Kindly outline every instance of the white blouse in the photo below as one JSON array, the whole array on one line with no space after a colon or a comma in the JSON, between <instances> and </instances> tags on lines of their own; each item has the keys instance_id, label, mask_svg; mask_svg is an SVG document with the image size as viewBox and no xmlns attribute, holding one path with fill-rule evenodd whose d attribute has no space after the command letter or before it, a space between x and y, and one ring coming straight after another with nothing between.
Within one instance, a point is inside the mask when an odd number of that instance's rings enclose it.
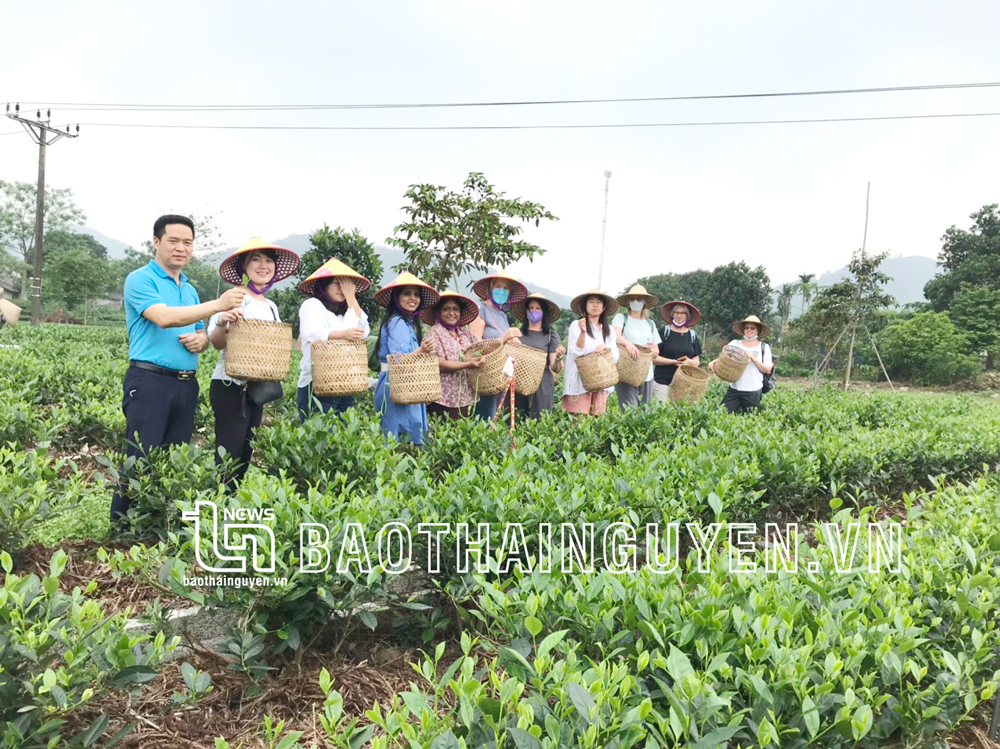
<instances>
[{"instance_id":1,"label":"white blouse","mask_svg":"<svg viewBox=\"0 0 1000 749\"><path fill-rule=\"evenodd\" d=\"M246 294L241 310L246 318L280 322L278 309L274 302L266 299L259 301ZM245 384L243 380L227 377L225 370L225 364L226 348L220 350L220 356L211 378L215 380L221 380L227 383L231 382L240 385ZM210 317L208 332L209 337L219 325L219 320L221 313L216 313Z\"/></svg>"},{"instance_id":2,"label":"white blouse","mask_svg":"<svg viewBox=\"0 0 1000 749\"><path fill-rule=\"evenodd\" d=\"M762 389L764 375L751 360L747 365L742 375L737 381L730 384L731 388L743 392L754 392ZM755 347L744 347L737 338L728 344L736 346L749 355L756 354L757 358L765 365L770 365L772 360L770 343L766 345L762 356L762 342L758 341Z\"/></svg>"},{"instance_id":3,"label":"white blouse","mask_svg":"<svg viewBox=\"0 0 1000 749\"><path fill-rule=\"evenodd\" d=\"M302 351L298 387L308 386L312 382L311 363L311 343L328 339L331 331L358 328L363 330L365 337L369 336L370 330L367 314L363 312L360 318L349 306L344 316L331 313L320 300L314 297L303 302L299 311L299 338Z\"/></svg>"},{"instance_id":4,"label":"white blouse","mask_svg":"<svg viewBox=\"0 0 1000 749\"><path fill-rule=\"evenodd\" d=\"M609 326L609 336L605 339L599 326L591 325L597 337L585 336L584 346L581 348L576 345L581 332L581 321L577 320L570 324L568 331L567 353L563 394L573 396L580 395L588 392L584 387L576 363L577 357L596 352L597 346L604 344L611 352L613 360L616 364L620 356L617 344L617 335L613 327ZM604 390L610 392L614 387L609 387Z\"/></svg>"}]
</instances>

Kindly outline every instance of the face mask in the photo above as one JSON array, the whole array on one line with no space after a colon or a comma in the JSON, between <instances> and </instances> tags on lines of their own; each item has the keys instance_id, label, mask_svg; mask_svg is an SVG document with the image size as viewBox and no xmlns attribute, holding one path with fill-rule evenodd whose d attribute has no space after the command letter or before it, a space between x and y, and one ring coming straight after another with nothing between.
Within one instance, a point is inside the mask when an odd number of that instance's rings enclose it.
<instances>
[{"instance_id":1,"label":"face mask","mask_svg":"<svg viewBox=\"0 0 1000 749\"><path fill-rule=\"evenodd\" d=\"M687 316L682 314L681 315L677 315L672 318L673 325L676 327L682 327L686 326L687 322Z\"/></svg>"},{"instance_id":2,"label":"face mask","mask_svg":"<svg viewBox=\"0 0 1000 749\"><path fill-rule=\"evenodd\" d=\"M527 310L527 317L530 323L537 323L541 322L544 313L540 310Z\"/></svg>"},{"instance_id":3,"label":"face mask","mask_svg":"<svg viewBox=\"0 0 1000 749\"><path fill-rule=\"evenodd\" d=\"M743 334L745 335L743 336L744 340L753 341L758 339L758 335L755 335L757 334L751 336Z\"/></svg>"},{"instance_id":4,"label":"face mask","mask_svg":"<svg viewBox=\"0 0 1000 749\"><path fill-rule=\"evenodd\" d=\"M640 312L645 306L644 302L640 300L633 300L629 302L629 307L631 311L636 312Z\"/></svg>"},{"instance_id":5,"label":"face mask","mask_svg":"<svg viewBox=\"0 0 1000 749\"><path fill-rule=\"evenodd\" d=\"M503 305L508 301L509 295L509 290L501 288L492 289L491 297L494 302L499 305Z\"/></svg>"}]
</instances>

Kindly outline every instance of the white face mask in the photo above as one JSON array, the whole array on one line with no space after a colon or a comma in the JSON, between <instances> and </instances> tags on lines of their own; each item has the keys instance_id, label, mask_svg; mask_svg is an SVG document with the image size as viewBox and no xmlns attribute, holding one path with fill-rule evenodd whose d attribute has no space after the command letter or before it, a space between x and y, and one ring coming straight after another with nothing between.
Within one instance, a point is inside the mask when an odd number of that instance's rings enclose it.
<instances>
[{"instance_id":1,"label":"white face mask","mask_svg":"<svg viewBox=\"0 0 1000 749\"><path fill-rule=\"evenodd\" d=\"M644 302L640 300L633 300L629 302L629 307L631 311L635 312L639 312L643 310L645 306Z\"/></svg>"},{"instance_id":2,"label":"white face mask","mask_svg":"<svg viewBox=\"0 0 1000 749\"><path fill-rule=\"evenodd\" d=\"M746 340L750 341L754 341L758 339L758 335L756 334L752 335L752 336L744 334L743 338Z\"/></svg>"}]
</instances>

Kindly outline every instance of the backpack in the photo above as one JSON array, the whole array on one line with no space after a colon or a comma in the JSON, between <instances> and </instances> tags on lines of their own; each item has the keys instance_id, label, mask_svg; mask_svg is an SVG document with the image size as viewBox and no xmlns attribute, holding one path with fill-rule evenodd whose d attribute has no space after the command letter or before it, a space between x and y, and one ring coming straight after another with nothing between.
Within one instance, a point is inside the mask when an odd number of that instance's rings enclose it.
<instances>
[{"instance_id":1,"label":"backpack","mask_svg":"<svg viewBox=\"0 0 1000 749\"><path fill-rule=\"evenodd\" d=\"M661 339L665 342L669 336L671 331L669 325L665 325ZM691 338L692 346L697 338L696 330L692 329L689 329L689 333Z\"/></svg>"},{"instance_id":2,"label":"backpack","mask_svg":"<svg viewBox=\"0 0 1000 749\"><path fill-rule=\"evenodd\" d=\"M771 372L763 377L762 395L771 392L776 387L776 378L775 374L776 370L776 366L773 366ZM762 358L763 356L763 346L767 346L768 344L762 342ZM775 361L771 351L772 359L772 364L774 365Z\"/></svg>"}]
</instances>

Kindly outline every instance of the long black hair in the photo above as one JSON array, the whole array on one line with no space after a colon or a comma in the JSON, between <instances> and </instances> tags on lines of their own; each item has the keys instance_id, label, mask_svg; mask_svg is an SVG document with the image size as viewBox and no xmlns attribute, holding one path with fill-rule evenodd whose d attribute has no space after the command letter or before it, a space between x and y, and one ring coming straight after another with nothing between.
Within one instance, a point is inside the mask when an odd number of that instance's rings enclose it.
<instances>
[{"instance_id":1,"label":"long black hair","mask_svg":"<svg viewBox=\"0 0 1000 749\"><path fill-rule=\"evenodd\" d=\"M589 300L593 298L600 299L605 306L599 317L599 322L603 335L604 340L607 340L610 334L610 327L607 318L607 301L602 297L595 295L590 295L583 302L582 307L584 315L587 319L587 335L596 339L591 326L589 316L586 312L586 307Z\"/></svg>"},{"instance_id":2,"label":"long black hair","mask_svg":"<svg viewBox=\"0 0 1000 749\"><path fill-rule=\"evenodd\" d=\"M321 279L314 284L312 295L315 298L319 299L326 309L335 314L342 316L347 313L348 305L346 300L341 303L336 303L329 296L326 291L329 286L335 279L335 277L331 277L327 279Z\"/></svg>"},{"instance_id":3,"label":"long black hair","mask_svg":"<svg viewBox=\"0 0 1000 749\"><path fill-rule=\"evenodd\" d=\"M421 321L419 313L419 307L417 312L411 317L399 306L398 298L403 286L392 290L389 304L387 308L387 312L381 323L379 330L379 334L376 343L376 356L379 356L380 352L382 337L382 333L386 328L392 317L397 316L414 325L418 343L423 338Z\"/></svg>"}]
</instances>

